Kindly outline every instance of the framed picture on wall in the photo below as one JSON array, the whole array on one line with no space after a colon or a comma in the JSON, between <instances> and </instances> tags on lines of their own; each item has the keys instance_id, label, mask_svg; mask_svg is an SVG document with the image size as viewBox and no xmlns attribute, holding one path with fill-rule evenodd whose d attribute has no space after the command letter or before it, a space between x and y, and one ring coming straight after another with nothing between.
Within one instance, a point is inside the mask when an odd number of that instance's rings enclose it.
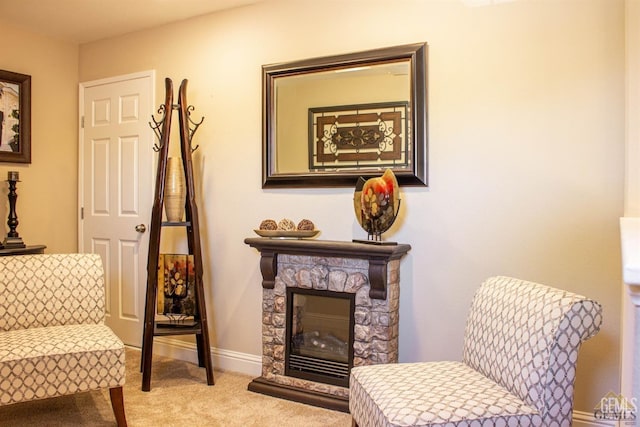
<instances>
[{"instance_id":1,"label":"framed picture on wall","mask_svg":"<svg viewBox=\"0 0 640 427\"><path fill-rule=\"evenodd\" d=\"M0 70L0 162L21 163L31 163L31 76L4 70Z\"/></svg>"}]
</instances>

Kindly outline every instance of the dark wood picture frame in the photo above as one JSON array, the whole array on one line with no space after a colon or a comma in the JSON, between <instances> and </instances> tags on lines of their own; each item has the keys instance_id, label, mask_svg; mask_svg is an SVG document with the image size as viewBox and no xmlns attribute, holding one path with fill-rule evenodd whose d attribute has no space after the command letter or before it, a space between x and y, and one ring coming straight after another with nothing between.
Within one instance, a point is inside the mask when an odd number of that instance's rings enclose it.
<instances>
[{"instance_id":1,"label":"dark wood picture frame","mask_svg":"<svg viewBox=\"0 0 640 427\"><path fill-rule=\"evenodd\" d=\"M0 162L13 163L31 163L31 76L4 70L0 70ZM14 104L9 105L7 100L2 99L13 95L17 100L17 108L13 108ZM9 146L10 150L5 149Z\"/></svg>"}]
</instances>

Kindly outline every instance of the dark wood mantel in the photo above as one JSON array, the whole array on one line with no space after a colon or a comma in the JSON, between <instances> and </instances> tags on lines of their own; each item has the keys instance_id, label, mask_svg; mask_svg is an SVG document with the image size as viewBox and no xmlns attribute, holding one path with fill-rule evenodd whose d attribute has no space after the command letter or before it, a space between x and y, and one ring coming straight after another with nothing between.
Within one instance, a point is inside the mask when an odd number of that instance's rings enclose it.
<instances>
[{"instance_id":1,"label":"dark wood mantel","mask_svg":"<svg viewBox=\"0 0 640 427\"><path fill-rule=\"evenodd\" d=\"M386 299L387 293L387 265L389 261L401 258L412 248L407 244L380 245L354 242L305 239L278 239L259 237L255 238L245 238L244 243L257 249L261 252L260 269L263 277L262 288L273 289L277 272L277 255L281 254L364 259L369 261L370 298Z\"/></svg>"}]
</instances>

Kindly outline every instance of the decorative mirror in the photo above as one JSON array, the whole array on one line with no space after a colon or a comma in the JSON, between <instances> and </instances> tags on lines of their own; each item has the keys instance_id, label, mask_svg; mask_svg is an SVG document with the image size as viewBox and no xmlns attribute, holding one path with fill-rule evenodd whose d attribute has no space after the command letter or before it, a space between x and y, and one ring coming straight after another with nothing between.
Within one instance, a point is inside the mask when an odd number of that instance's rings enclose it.
<instances>
[{"instance_id":1,"label":"decorative mirror","mask_svg":"<svg viewBox=\"0 0 640 427\"><path fill-rule=\"evenodd\" d=\"M400 185L427 186L427 46L425 42L360 52L263 66L263 165L262 188L295 187L323 187L354 186L359 177L367 178L379 175L387 169L392 169Z\"/></svg>"}]
</instances>

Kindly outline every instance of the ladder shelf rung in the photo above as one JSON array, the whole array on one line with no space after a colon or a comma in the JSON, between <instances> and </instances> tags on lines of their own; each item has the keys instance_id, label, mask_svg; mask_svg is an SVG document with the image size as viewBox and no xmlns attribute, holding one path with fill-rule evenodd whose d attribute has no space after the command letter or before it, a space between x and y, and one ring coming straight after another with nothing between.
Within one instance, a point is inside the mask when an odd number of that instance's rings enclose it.
<instances>
[{"instance_id":1,"label":"ladder shelf rung","mask_svg":"<svg viewBox=\"0 0 640 427\"><path fill-rule=\"evenodd\" d=\"M200 334L202 333L202 329L200 325L198 325L191 327L163 327L156 325L154 329L154 336L162 336L179 335Z\"/></svg>"},{"instance_id":2,"label":"ladder shelf rung","mask_svg":"<svg viewBox=\"0 0 640 427\"><path fill-rule=\"evenodd\" d=\"M163 221L161 224L161 226L166 227L170 227L187 226L187 227L191 226L191 222L189 221L172 222L168 221Z\"/></svg>"}]
</instances>

